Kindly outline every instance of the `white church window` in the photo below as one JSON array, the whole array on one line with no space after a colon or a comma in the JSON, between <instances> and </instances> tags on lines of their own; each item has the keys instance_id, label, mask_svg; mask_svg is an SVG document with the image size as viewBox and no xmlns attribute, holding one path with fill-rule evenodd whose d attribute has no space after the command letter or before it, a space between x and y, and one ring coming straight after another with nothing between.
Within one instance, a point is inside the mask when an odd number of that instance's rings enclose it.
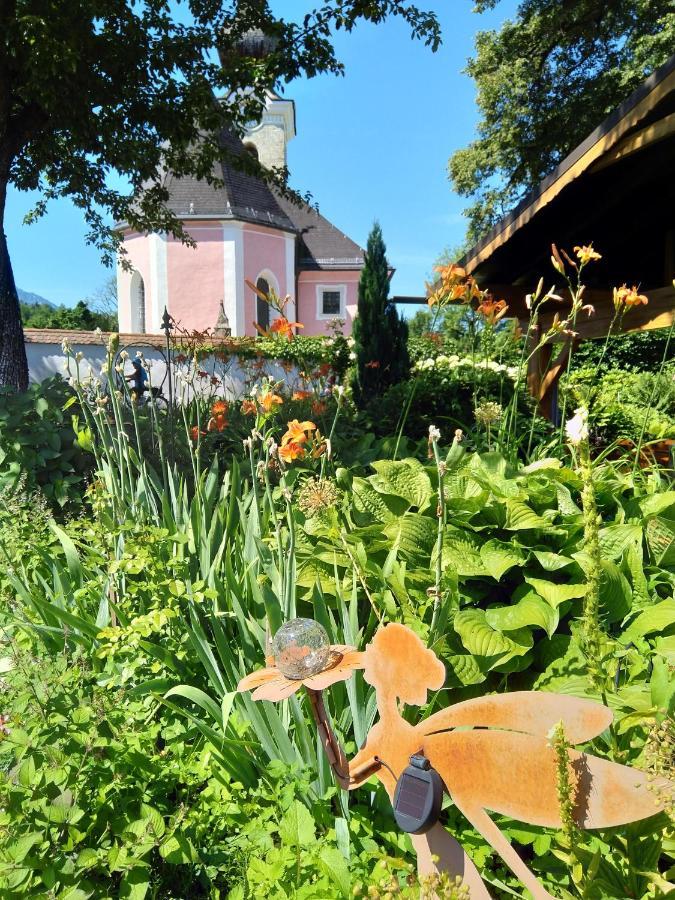
<instances>
[{"instance_id":1,"label":"white church window","mask_svg":"<svg viewBox=\"0 0 675 900\"><path fill-rule=\"evenodd\" d=\"M345 305L346 285L317 285L317 319L345 318Z\"/></svg>"},{"instance_id":2,"label":"white church window","mask_svg":"<svg viewBox=\"0 0 675 900\"><path fill-rule=\"evenodd\" d=\"M133 333L146 333L145 310L145 290L143 278L137 270L132 274L130 289L131 311L131 328Z\"/></svg>"}]
</instances>

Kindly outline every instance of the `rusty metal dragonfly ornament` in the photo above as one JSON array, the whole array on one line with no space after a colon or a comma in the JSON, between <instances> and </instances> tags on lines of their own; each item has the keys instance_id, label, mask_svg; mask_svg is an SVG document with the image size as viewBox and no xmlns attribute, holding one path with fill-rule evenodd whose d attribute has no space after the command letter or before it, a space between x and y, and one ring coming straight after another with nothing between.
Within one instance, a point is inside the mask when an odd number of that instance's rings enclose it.
<instances>
[{"instance_id":1,"label":"rusty metal dragonfly ornament","mask_svg":"<svg viewBox=\"0 0 675 900\"><path fill-rule=\"evenodd\" d=\"M433 652L407 627L393 623L380 628L363 653L347 647L332 647L323 671L301 680L308 694L321 739L339 785L347 790L357 789L373 775L380 780L394 803L398 780L412 759L425 758L438 775L457 808L501 857L536 900L554 900L529 869L488 814L487 810L535 825L556 828L562 827L557 789L557 759L549 740L550 731L561 721L569 744L581 744L602 733L612 722L612 711L599 703L570 696L528 691L478 697L450 706L413 726L402 718L399 704L423 706L427 701L427 693L442 688L446 669ZM573 819L583 829L613 827L651 816L665 808L644 772L568 748L569 765L574 791ZM356 669L362 669L365 681L375 688L379 717L356 756L348 763L327 717L321 694L323 688L350 677ZM418 871L421 876L444 871L461 876L473 900L490 897L474 865L451 835L437 822L426 833L410 835L418 857ZM238 690L254 689L253 699L281 700L299 688L298 679L287 678L275 665L242 678ZM657 787L672 791L673 786L664 781Z\"/></svg>"}]
</instances>

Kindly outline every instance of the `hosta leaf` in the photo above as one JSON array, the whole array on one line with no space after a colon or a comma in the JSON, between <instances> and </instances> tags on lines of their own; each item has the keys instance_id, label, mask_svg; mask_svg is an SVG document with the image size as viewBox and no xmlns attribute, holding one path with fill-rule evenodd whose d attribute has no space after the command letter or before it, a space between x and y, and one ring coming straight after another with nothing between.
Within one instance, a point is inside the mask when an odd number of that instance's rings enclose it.
<instances>
[{"instance_id":1,"label":"hosta leaf","mask_svg":"<svg viewBox=\"0 0 675 900\"><path fill-rule=\"evenodd\" d=\"M547 571L555 571L566 567L574 562L572 558L548 551L533 550L532 553L539 563L541 567Z\"/></svg>"},{"instance_id":2,"label":"hosta leaf","mask_svg":"<svg viewBox=\"0 0 675 900\"><path fill-rule=\"evenodd\" d=\"M664 492L655 494L646 498L640 502L640 507L645 518L661 514L675 505L675 491L666 491Z\"/></svg>"},{"instance_id":3,"label":"hosta leaf","mask_svg":"<svg viewBox=\"0 0 675 900\"><path fill-rule=\"evenodd\" d=\"M545 458L536 461L520 469L522 474L529 474L544 470L554 470L562 468L562 461L554 457L552 458Z\"/></svg>"},{"instance_id":4,"label":"hosta leaf","mask_svg":"<svg viewBox=\"0 0 675 900\"><path fill-rule=\"evenodd\" d=\"M505 528L508 530L522 530L544 528L551 524L545 519L540 516L526 504L521 501L513 499L508 499L506 503L507 514Z\"/></svg>"},{"instance_id":5,"label":"hosta leaf","mask_svg":"<svg viewBox=\"0 0 675 900\"><path fill-rule=\"evenodd\" d=\"M407 510L410 504L399 496L387 495L377 490L368 480L361 478L354 478L352 485L352 490L355 510L367 514L378 521L385 522L393 521Z\"/></svg>"},{"instance_id":6,"label":"hosta leaf","mask_svg":"<svg viewBox=\"0 0 675 900\"><path fill-rule=\"evenodd\" d=\"M602 618L610 624L624 619L631 609L632 603L632 592L629 583L616 564L608 560L601 560L600 603L600 611Z\"/></svg>"},{"instance_id":7,"label":"hosta leaf","mask_svg":"<svg viewBox=\"0 0 675 900\"><path fill-rule=\"evenodd\" d=\"M624 551L631 545L639 544L642 538L642 530L641 526L633 524L615 524L601 529L599 536L601 552L604 558L613 559L617 559L621 557Z\"/></svg>"},{"instance_id":8,"label":"hosta leaf","mask_svg":"<svg viewBox=\"0 0 675 900\"><path fill-rule=\"evenodd\" d=\"M643 637L650 634L663 632L675 624L675 599L666 599L655 605L646 609L638 615L623 633L620 638L623 643L628 643L636 637Z\"/></svg>"},{"instance_id":9,"label":"hosta leaf","mask_svg":"<svg viewBox=\"0 0 675 900\"><path fill-rule=\"evenodd\" d=\"M531 626L536 626L545 630L550 638L555 631L559 620L558 611L534 592L530 592L515 604L509 606L488 608L485 614L488 625L501 632L508 632Z\"/></svg>"},{"instance_id":10,"label":"hosta leaf","mask_svg":"<svg viewBox=\"0 0 675 900\"><path fill-rule=\"evenodd\" d=\"M495 540L491 540L480 546L480 555L487 571L495 580L499 581L504 573L514 566L523 564L525 558L523 553L520 548L512 544L505 543Z\"/></svg>"},{"instance_id":11,"label":"hosta leaf","mask_svg":"<svg viewBox=\"0 0 675 900\"><path fill-rule=\"evenodd\" d=\"M437 536L438 525L435 520L417 513L408 512L393 522L388 523L384 529L384 533L392 543L397 542L402 552L408 555L429 555Z\"/></svg>"},{"instance_id":12,"label":"hosta leaf","mask_svg":"<svg viewBox=\"0 0 675 900\"><path fill-rule=\"evenodd\" d=\"M409 505L422 509L428 505L434 493L430 479L420 462L415 459L407 459L399 461L379 460L371 464L378 474L368 479L378 490L386 494L392 494L403 498L408 501Z\"/></svg>"},{"instance_id":13,"label":"hosta leaf","mask_svg":"<svg viewBox=\"0 0 675 900\"><path fill-rule=\"evenodd\" d=\"M541 597L552 606L556 607L567 600L580 598L586 595L587 589L587 583L560 584L550 581L530 576L525 576L525 580L536 592Z\"/></svg>"},{"instance_id":14,"label":"hosta leaf","mask_svg":"<svg viewBox=\"0 0 675 900\"><path fill-rule=\"evenodd\" d=\"M559 511L565 516L575 516L581 514L581 509L573 500L569 488L562 484L556 483L556 488L558 507Z\"/></svg>"},{"instance_id":15,"label":"hosta leaf","mask_svg":"<svg viewBox=\"0 0 675 900\"><path fill-rule=\"evenodd\" d=\"M473 656L469 654L454 654L449 657L444 657L449 673L449 686L452 686L453 676L458 684L463 686L482 683L485 679L486 675L479 664L478 660Z\"/></svg>"},{"instance_id":16,"label":"hosta leaf","mask_svg":"<svg viewBox=\"0 0 675 900\"><path fill-rule=\"evenodd\" d=\"M488 574L481 556L477 543L470 539L468 534L464 537L460 537L458 532L453 529L444 541L442 557L443 567L450 564L458 575L466 577L484 575Z\"/></svg>"},{"instance_id":17,"label":"hosta leaf","mask_svg":"<svg viewBox=\"0 0 675 900\"><path fill-rule=\"evenodd\" d=\"M625 558L624 564L629 574L632 583L633 599L633 607L643 608L650 604L650 597L647 579L644 573L642 547L633 545L628 548Z\"/></svg>"},{"instance_id":18,"label":"hosta leaf","mask_svg":"<svg viewBox=\"0 0 675 900\"><path fill-rule=\"evenodd\" d=\"M496 657L494 664L506 661L514 656L524 655L533 645L532 633L527 629L521 629L512 631L507 635L496 630L487 623L485 611L478 609L469 609L458 612L452 623L464 646L470 653L480 657Z\"/></svg>"},{"instance_id":19,"label":"hosta leaf","mask_svg":"<svg viewBox=\"0 0 675 900\"><path fill-rule=\"evenodd\" d=\"M675 565L675 522L659 517L655 517L648 520L646 527L646 534L650 552L656 564L662 566Z\"/></svg>"}]
</instances>

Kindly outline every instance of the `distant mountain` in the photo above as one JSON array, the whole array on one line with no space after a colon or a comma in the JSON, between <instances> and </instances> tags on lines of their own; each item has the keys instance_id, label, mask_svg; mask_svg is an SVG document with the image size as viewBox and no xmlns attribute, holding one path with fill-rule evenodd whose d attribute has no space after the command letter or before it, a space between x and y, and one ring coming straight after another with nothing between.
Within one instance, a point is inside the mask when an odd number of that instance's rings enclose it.
<instances>
[{"instance_id":1,"label":"distant mountain","mask_svg":"<svg viewBox=\"0 0 675 900\"><path fill-rule=\"evenodd\" d=\"M17 288L17 291L20 302L30 305L34 305L45 304L50 307L56 308L56 304L39 295Z\"/></svg>"}]
</instances>

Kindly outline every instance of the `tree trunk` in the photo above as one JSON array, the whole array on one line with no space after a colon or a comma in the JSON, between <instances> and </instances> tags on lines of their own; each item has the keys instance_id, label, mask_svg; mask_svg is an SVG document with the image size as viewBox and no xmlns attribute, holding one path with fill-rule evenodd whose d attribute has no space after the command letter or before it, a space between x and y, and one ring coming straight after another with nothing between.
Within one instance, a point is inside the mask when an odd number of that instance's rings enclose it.
<instances>
[{"instance_id":1,"label":"tree trunk","mask_svg":"<svg viewBox=\"0 0 675 900\"><path fill-rule=\"evenodd\" d=\"M4 228L4 202L6 194L6 185L0 185L0 388L7 386L19 391L25 391L28 386L28 368L18 296L14 279Z\"/></svg>"}]
</instances>

